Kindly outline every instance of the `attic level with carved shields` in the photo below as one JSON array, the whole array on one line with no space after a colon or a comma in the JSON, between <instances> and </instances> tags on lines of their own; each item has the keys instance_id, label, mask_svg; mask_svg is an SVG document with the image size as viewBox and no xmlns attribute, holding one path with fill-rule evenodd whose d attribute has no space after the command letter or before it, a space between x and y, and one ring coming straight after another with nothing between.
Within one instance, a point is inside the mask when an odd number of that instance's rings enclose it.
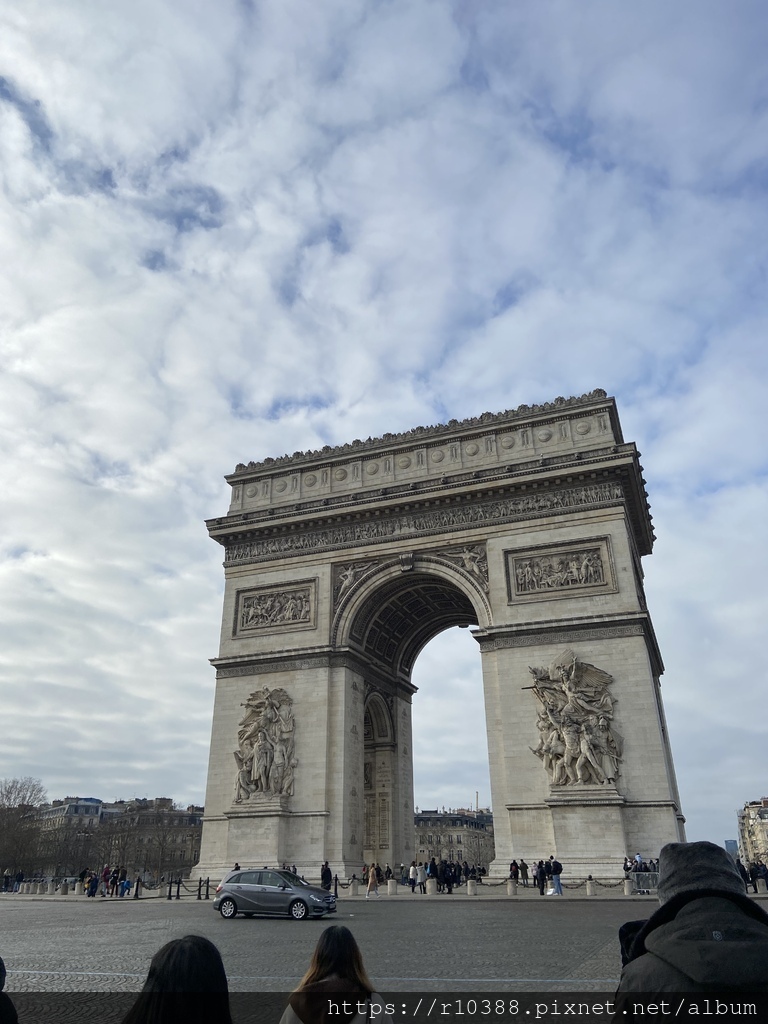
<instances>
[{"instance_id":1,"label":"attic level with carved shields","mask_svg":"<svg viewBox=\"0 0 768 1024\"><path fill-rule=\"evenodd\" d=\"M654 857L663 844L683 838L683 823L658 681L664 670L644 597L642 559L652 551L654 536L638 452L623 436L614 400L598 389L590 394L238 466L229 477L230 510L206 525L224 554L225 590L210 758L199 874L215 877L233 864L293 864L313 878L326 858L340 874L358 872L364 860L406 864L414 858L412 713L420 704L410 676L420 651L437 634L453 626L471 627L481 662L497 857L490 874L504 875L512 858L557 856L575 876L619 877L627 850L639 849ZM461 708L456 707L456 730L462 730Z\"/></svg>"}]
</instances>

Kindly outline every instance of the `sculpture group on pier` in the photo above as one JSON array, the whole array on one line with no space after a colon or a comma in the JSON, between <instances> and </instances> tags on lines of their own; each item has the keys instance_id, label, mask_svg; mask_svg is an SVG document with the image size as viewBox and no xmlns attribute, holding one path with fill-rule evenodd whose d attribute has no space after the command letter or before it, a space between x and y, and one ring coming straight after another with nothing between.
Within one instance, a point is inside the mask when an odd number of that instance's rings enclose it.
<instances>
[{"instance_id":1,"label":"sculpture group on pier","mask_svg":"<svg viewBox=\"0 0 768 1024\"><path fill-rule=\"evenodd\" d=\"M246 709L238 727L238 750L233 752L237 767L234 802L239 803L250 800L292 795L294 787L294 771L298 764L294 754L294 738L295 722L292 710L292 700L283 688L271 690L266 686L260 691L254 691L241 706Z\"/></svg>"},{"instance_id":2,"label":"sculpture group on pier","mask_svg":"<svg viewBox=\"0 0 768 1024\"><path fill-rule=\"evenodd\" d=\"M608 689L613 680L612 676L595 666L581 662L572 651L566 650L547 668L528 668L535 682L530 688L541 704L538 715L539 744L529 749L541 760L553 786L594 785L615 784L622 758L623 739L613 727L614 707L615 702Z\"/></svg>"}]
</instances>

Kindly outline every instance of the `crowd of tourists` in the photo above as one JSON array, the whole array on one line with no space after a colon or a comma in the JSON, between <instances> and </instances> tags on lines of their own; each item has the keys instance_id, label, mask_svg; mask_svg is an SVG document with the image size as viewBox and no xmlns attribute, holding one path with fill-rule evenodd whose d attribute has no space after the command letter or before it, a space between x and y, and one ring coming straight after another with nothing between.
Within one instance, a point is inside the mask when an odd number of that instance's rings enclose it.
<instances>
[{"instance_id":1,"label":"crowd of tourists","mask_svg":"<svg viewBox=\"0 0 768 1024\"><path fill-rule=\"evenodd\" d=\"M531 869L523 858L519 862L515 859L510 863L509 877L527 888L530 880L534 888L538 888L541 895L563 895L561 877L564 865L552 854L548 859L541 859L535 862Z\"/></svg>"},{"instance_id":2,"label":"crowd of tourists","mask_svg":"<svg viewBox=\"0 0 768 1024\"><path fill-rule=\"evenodd\" d=\"M410 867L401 862L398 875L387 863L384 869L376 862L362 865L361 876L363 885L370 891L375 883L375 889L394 878L402 885L410 885L412 893L418 888L420 893L426 893L426 881L431 878L435 879L438 893L452 892L453 888L461 886L471 879L480 882L487 873L485 867L470 866L467 861L461 862L437 861L434 857L429 860L419 861L412 861Z\"/></svg>"}]
</instances>

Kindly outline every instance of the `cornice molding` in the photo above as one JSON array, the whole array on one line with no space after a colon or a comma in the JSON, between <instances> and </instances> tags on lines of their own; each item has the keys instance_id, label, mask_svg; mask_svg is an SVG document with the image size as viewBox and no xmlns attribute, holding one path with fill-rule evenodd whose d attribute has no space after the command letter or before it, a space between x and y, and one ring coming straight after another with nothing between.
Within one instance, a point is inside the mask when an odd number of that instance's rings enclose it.
<instances>
[{"instance_id":1,"label":"cornice molding","mask_svg":"<svg viewBox=\"0 0 768 1024\"><path fill-rule=\"evenodd\" d=\"M363 453L397 444L427 441L472 428L496 427L545 414L556 414L607 400L607 393L602 389L596 389L591 392L568 398L559 397L550 402L532 405L522 404L515 409L496 413L488 412L461 420L451 419L448 423L416 428L398 433L389 433L377 438L357 439L349 443L335 446L328 445L318 450L300 451L275 458L267 458L259 462L240 463L226 479L231 482L258 471L279 469L331 459L337 456L347 457L351 454Z\"/></svg>"}]
</instances>

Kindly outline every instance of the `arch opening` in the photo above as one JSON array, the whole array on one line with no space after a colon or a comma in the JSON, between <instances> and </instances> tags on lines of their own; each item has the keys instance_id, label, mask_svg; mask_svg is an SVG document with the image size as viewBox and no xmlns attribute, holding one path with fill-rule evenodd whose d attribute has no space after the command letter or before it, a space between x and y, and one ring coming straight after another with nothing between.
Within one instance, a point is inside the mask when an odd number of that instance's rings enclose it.
<instances>
[{"instance_id":1,"label":"arch opening","mask_svg":"<svg viewBox=\"0 0 768 1024\"><path fill-rule=\"evenodd\" d=\"M355 616L349 632L350 640L367 658L395 678L408 683L417 656L426 644L440 633L453 626L478 625L478 617L472 601L458 586L440 577L424 572L411 572L384 583L368 596Z\"/></svg>"},{"instance_id":2,"label":"arch opening","mask_svg":"<svg viewBox=\"0 0 768 1024\"><path fill-rule=\"evenodd\" d=\"M478 625L478 614L472 600L460 586L441 575L419 570L399 573L381 582L360 601L348 631L349 646L355 647L368 667L363 710L363 844L365 861L396 867L403 860L417 857L414 822L412 699L416 689L410 676L421 651L441 634L468 637L466 627ZM479 691L473 704L481 710L476 730L484 737L480 747L487 752L479 652L473 639L474 677ZM454 708L454 726L461 729L462 716L460 704Z\"/></svg>"}]
</instances>

